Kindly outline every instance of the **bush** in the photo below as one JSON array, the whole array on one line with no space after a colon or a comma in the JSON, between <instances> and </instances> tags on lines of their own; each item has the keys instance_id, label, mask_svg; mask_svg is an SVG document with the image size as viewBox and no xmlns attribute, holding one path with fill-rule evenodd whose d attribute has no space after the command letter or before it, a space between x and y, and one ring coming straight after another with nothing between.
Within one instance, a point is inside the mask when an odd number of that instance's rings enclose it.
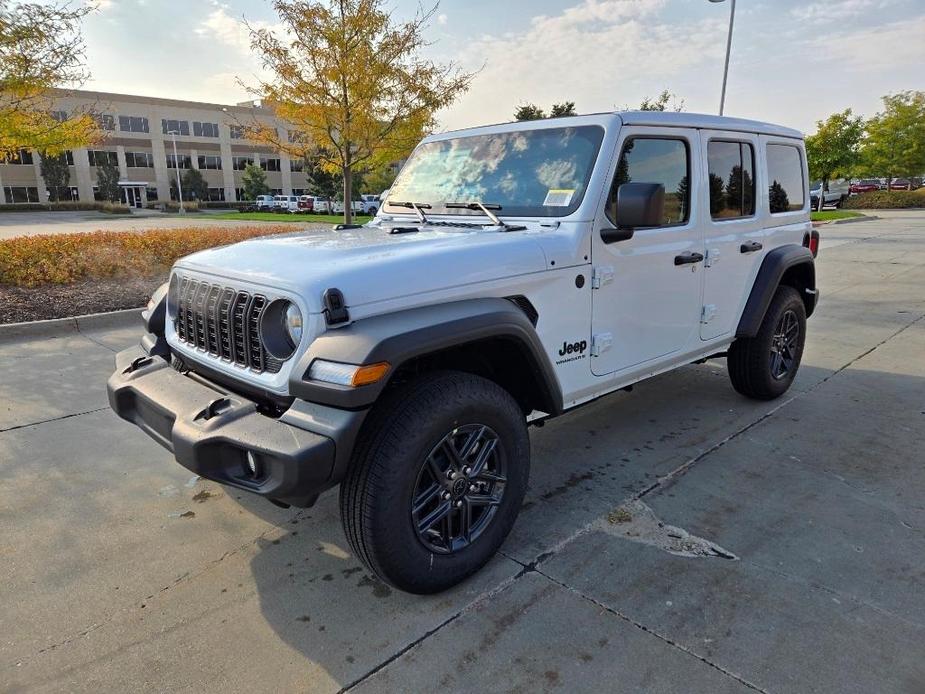
<instances>
[{"instance_id":1,"label":"bush","mask_svg":"<svg viewBox=\"0 0 925 694\"><path fill-rule=\"evenodd\" d=\"M41 211L46 212L53 211L97 211L118 214L127 214L131 212L126 205L108 202L88 201L63 201L50 203L32 203L0 204L0 212L30 212Z\"/></svg>"},{"instance_id":2,"label":"bush","mask_svg":"<svg viewBox=\"0 0 925 694\"><path fill-rule=\"evenodd\" d=\"M887 191L874 191L849 197L842 206L846 209L898 209L921 208L925 207L925 195L917 192L901 191Z\"/></svg>"},{"instance_id":3,"label":"bush","mask_svg":"<svg viewBox=\"0 0 925 694\"><path fill-rule=\"evenodd\" d=\"M158 229L141 232L98 232L29 236L0 240L0 284L25 287L32 287L47 284L66 284L82 280L131 277L138 278L162 275L180 258L196 251L275 233L292 232L291 225L276 225L164 229Z\"/></svg>"}]
</instances>

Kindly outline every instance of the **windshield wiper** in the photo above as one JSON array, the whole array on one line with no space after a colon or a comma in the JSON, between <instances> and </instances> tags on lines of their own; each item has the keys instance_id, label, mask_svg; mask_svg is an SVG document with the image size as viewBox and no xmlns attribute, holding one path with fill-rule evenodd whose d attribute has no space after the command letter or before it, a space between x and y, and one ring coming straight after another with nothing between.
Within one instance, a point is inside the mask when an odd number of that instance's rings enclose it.
<instances>
[{"instance_id":1,"label":"windshield wiper","mask_svg":"<svg viewBox=\"0 0 925 694\"><path fill-rule=\"evenodd\" d=\"M431 205L427 203L418 203L411 201L404 201L400 202L396 201L388 200L387 205L412 209L415 213L422 224L427 224L428 221L422 210L425 209L431 209Z\"/></svg>"},{"instance_id":2,"label":"windshield wiper","mask_svg":"<svg viewBox=\"0 0 925 694\"><path fill-rule=\"evenodd\" d=\"M518 231L523 230L527 227L521 226L513 226L508 224L499 218L492 210L502 210L502 205L493 203L483 203L480 201L471 201L469 202L448 202L444 204L447 209L465 209L483 212L491 221L493 225L500 227L505 231Z\"/></svg>"}]
</instances>

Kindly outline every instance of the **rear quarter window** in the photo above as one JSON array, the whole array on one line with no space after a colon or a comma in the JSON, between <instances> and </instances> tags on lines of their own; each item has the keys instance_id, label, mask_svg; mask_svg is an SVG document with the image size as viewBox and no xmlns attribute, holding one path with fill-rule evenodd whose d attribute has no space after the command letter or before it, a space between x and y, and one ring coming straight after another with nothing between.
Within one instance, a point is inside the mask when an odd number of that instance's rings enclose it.
<instances>
[{"instance_id":1,"label":"rear quarter window","mask_svg":"<svg viewBox=\"0 0 925 694\"><path fill-rule=\"evenodd\" d=\"M784 213L803 209L805 200L802 159L799 148L791 145L768 144L766 149L769 187L769 205L771 214Z\"/></svg>"}]
</instances>

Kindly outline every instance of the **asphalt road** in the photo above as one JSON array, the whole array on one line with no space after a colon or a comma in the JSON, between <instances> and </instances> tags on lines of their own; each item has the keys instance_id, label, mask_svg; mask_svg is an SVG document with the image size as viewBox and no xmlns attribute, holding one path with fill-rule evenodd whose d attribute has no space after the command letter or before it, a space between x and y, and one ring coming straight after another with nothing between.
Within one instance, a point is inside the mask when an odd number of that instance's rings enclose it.
<instances>
[{"instance_id":1,"label":"asphalt road","mask_svg":"<svg viewBox=\"0 0 925 694\"><path fill-rule=\"evenodd\" d=\"M192 477L146 436L108 411L104 387L115 350L134 341L133 330L73 334L62 338L0 345L0 690L72 692L404 691L925 692L925 283L925 211L824 228L818 270L822 296L798 379L789 395L770 404L746 401L731 390L722 360L685 367L531 431L534 460L526 507L503 551L480 574L453 591L427 599L401 594L373 581L347 551L331 493L309 510L285 510Z\"/></svg>"}]
</instances>

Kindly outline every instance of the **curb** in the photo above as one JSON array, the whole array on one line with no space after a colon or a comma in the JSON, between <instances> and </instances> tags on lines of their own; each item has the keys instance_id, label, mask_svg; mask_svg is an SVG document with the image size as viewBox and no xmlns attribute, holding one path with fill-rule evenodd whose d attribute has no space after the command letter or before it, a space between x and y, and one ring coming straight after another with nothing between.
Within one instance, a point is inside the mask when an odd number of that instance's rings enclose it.
<instances>
[{"instance_id":1,"label":"curb","mask_svg":"<svg viewBox=\"0 0 925 694\"><path fill-rule=\"evenodd\" d=\"M877 220L882 219L878 216L874 215L865 215L858 217L847 218L832 220L831 223L834 224L842 224Z\"/></svg>"},{"instance_id":2,"label":"curb","mask_svg":"<svg viewBox=\"0 0 925 694\"><path fill-rule=\"evenodd\" d=\"M141 307L137 308L65 318L5 324L0 325L0 343L38 338L53 338L60 337L89 330L112 329L117 329L136 326L141 328Z\"/></svg>"}]
</instances>

